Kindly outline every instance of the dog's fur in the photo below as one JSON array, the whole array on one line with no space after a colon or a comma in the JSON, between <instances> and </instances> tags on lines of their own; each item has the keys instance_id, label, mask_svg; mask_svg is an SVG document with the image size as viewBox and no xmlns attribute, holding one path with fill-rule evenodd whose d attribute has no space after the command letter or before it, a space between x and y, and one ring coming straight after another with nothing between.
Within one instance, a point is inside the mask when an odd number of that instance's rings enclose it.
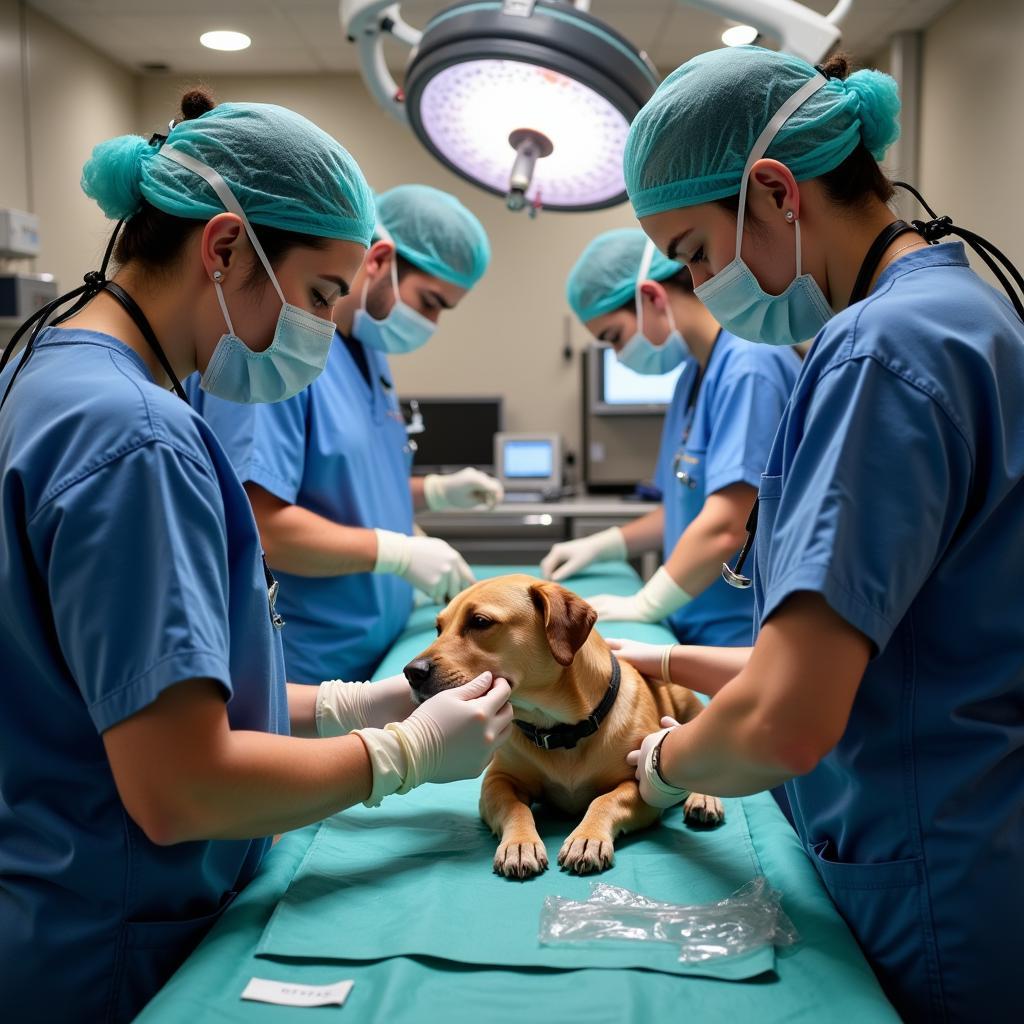
<instances>
[{"instance_id":1,"label":"dog's fur","mask_svg":"<svg viewBox=\"0 0 1024 1024\"><path fill-rule=\"evenodd\" d=\"M568 814L584 816L558 852L561 867L580 874L603 870L613 863L613 842L620 833L647 827L657 820L661 812L642 801L633 771L624 758L658 727L664 714L686 723L701 711L701 703L689 689L660 680L646 678L623 660L618 698L597 732L571 749L541 750L517 728L492 761L482 784L481 816L500 839L493 869L509 878L528 878L544 871L549 863L530 806L542 799ZM584 720L598 706L608 687L611 669L610 649L593 627L597 616L592 607L565 587L524 575L509 575L479 582L454 599L437 618L438 639L405 669L407 677L420 700L470 680L486 670L509 681L515 718L542 728ZM692 794L683 805L687 819L718 824L725 816L718 798Z\"/></svg>"}]
</instances>

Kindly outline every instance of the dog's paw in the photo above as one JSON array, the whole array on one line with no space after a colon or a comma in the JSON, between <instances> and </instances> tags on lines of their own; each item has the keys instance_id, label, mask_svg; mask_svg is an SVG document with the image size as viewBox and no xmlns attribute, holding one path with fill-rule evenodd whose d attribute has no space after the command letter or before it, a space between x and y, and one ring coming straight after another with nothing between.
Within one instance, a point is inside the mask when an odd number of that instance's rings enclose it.
<instances>
[{"instance_id":1,"label":"dog's paw","mask_svg":"<svg viewBox=\"0 0 1024 1024\"><path fill-rule=\"evenodd\" d=\"M558 863L563 869L579 875L595 873L609 868L614 862L614 846L612 841L579 833L577 829L566 839L558 854Z\"/></svg>"},{"instance_id":2,"label":"dog's paw","mask_svg":"<svg viewBox=\"0 0 1024 1024\"><path fill-rule=\"evenodd\" d=\"M543 842L538 839L534 841L521 842L509 841L500 844L494 857L493 866L496 873L512 879L527 879L543 873L548 868L548 857Z\"/></svg>"},{"instance_id":3,"label":"dog's paw","mask_svg":"<svg viewBox=\"0 0 1024 1024\"><path fill-rule=\"evenodd\" d=\"M691 793L684 802L683 807L684 817L687 822L706 825L718 825L725 821L725 809L719 798L696 793Z\"/></svg>"}]
</instances>

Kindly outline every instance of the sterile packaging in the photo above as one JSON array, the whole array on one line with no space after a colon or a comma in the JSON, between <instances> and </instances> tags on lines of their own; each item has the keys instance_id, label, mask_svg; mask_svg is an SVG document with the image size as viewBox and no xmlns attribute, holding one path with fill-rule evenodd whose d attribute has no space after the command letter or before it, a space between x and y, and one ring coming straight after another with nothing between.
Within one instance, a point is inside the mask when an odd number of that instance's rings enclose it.
<instances>
[{"instance_id":1,"label":"sterile packaging","mask_svg":"<svg viewBox=\"0 0 1024 1024\"><path fill-rule=\"evenodd\" d=\"M542 944L599 940L655 941L679 945L679 962L696 963L720 957L739 956L764 945L787 946L798 942L799 934L781 907L781 893L771 887L764 876L758 876L726 898L716 902L689 906L658 902L630 890L603 883L593 883L589 901L547 896L541 913L540 940Z\"/></svg>"}]
</instances>

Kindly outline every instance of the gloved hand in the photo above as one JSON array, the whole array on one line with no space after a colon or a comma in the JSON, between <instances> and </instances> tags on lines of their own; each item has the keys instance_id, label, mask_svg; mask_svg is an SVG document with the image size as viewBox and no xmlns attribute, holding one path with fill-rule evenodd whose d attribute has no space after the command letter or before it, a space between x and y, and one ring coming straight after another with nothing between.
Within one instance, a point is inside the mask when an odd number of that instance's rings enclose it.
<instances>
[{"instance_id":1,"label":"gloved hand","mask_svg":"<svg viewBox=\"0 0 1024 1024\"><path fill-rule=\"evenodd\" d=\"M451 474L428 474L424 479L424 497L429 510L441 510L454 508L467 509L482 505L492 508L504 498L503 485L496 479L474 468L467 468Z\"/></svg>"},{"instance_id":2,"label":"gloved hand","mask_svg":"<svg viewBox=\"0 0 1024 1024\"><path fill-rule=\"evenodd\" d=\"M348 682L339 680L330 680L320 683L315 708L315 718L318 735L328 737L343 735L357 729L369 727L382 728L390 722L404 720L416 707L408 680L403 674L375 682L367 681Z\"/></svg>"},{"instance_id":3,"label":"gloved hand","mask_svg":"<svg viewBox=\"0 0 1024 1024\"><path fill-rule=\"evenodd\" d=\"M622 621L659 622L691 601L691 596L676 584L663 565L641 590L630 596L604 594L587 599L588 603L597 611L599 619Z\"/></svg>"},{"instance_id":4,"label":"gloved hand","mask_svg":"<svg viewBox=\"0 0 1024 1024\"><path fill-rule=\"evenodd\" d=\"M373 572L399 575L429 596L435 604L444 604L474 582L475 578L468 566L455 549L439 538L412 536L375 528L377 540L377 557Z\"/></svg>"},{"instance_id":5,"label":"gloved hand","mask_svg":"<svg viewBox=\"0 0 1024 1024\"><path fill-rule=\"evenodd\" d=\"M575 574L593 562L602 561L624 561L627 556L626 543L620 528L612 527L589 536L555 544L541 562L540 567L544 577L559 582Z\"/></svg>"},{"instance_id":6,"label":"gloved hand","mask_svg":"<svg viewBox=\"0 0 1024 1024\"><path fill-rule=\"evenodd\" d=\"M666 736L680 724L673 718L666 716L661 719L662 729L648 735L643 741L640 748L629 753L626 759L628 764L636 768L635 775L642 799L651 806L659 808L668 808L686 799L690 792L667 783L659 770L660 748Z\"/></svg>"},{"instance_id":7,"label":"gloved hand","mask_svg":"<svg viewBox=\"0 0 1024 1024\"><path fill-rule=\"evenodd\" d=\"M653 678L668 679L664 673L666 668L666 656L676 645L647 644L627 639L608 638L606 642L619 659L628 662L644 675Z\"/></svg>"},{"instance_id":8,"label":"gloved hand","mask_svg":"<svg viewBox=\"0 0 1024 1024\"><path fill-rule=\"evenodd\" d=\"M508 701L511 690L505 679L492 680L491 672L486 672L467 684L441 692L421 704L405 721L388 724L385 729L359 729L352 734L360 736L369 754L373 771L373 787L366 806L377 806L384 796L394 793L402 794L426 782L440 783L476 777L483 771L496 749L508 739L512 729L512 708Z\"/></svg>"}]
</instances>

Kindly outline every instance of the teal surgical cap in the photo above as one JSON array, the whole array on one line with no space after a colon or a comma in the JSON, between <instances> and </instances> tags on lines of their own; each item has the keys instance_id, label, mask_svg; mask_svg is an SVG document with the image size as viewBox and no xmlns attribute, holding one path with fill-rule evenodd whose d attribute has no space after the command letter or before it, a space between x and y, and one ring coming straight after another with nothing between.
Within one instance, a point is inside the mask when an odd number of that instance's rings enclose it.
<instances>
[{"instance_id":1,"label":"teal surgical cap","mask_svg":"<svg viewBox=\"0 0 1024 1024\"><path fill-rule=\"evenodd\" d=\"M372 193L354 159L339 143L301 115L278 105L224 102L198 117L176 123L165 143L208 166L221 175L253 224L309 235L369 244L375 219ZM224 211L224 206L207 182L189 169L159 155L159 149L138 136L123 136L98 144L83 170L81 186L111 220L128 217L138 210L143 199L165 213L187 219L206 220Z\"/></svg>"},{"instance_id":2,"label":"teal surgical cap","mask_svg":"<svg viewBox=\"0 0 1024 1024\"><path fill-rule=\"evenodd\" d=\"M376 197L377 219L391 237L399 254L422 271L464 288L472 288L487 270L491 253L487 235L478 218L452 195L426 185L410 184L396 187Z\"/></svg>"},{"instance_id":3,"label":"teal surgical cap","mask_svg":"<svg viewBox=\"0 0 1024 1024\"><path fill-rule=\"evenodd\" d=\"M587 246L571 270L567 282L567 296L570 306L579 319L585 323L594 318L617 310L634 297L638 281L638 274L648 240L640 228L610 230L596 237ZM655 250L651 265L645 279L659 281L673 277L684 268Z\"/></svg>"},{"instance_id":4,"label":"teal surgical cap","mask_svg":"<svg viewBox=\"0 0 1024 1024\"><path fill-rule=\"evenodd\" d=\"M632 122L624 153L625 184L637 218L737 195L747 158L757 139L781 105L819 71L800 58L756 46L722 48L694 57L667 77ZM895 80L875 70L860 70L843 80L832 78L789 117L769 144L765 156L784 163L798 181L817 177L837 167L861 141L878 161L899 135L899 98Z\"/></svg>"}]
</instances>

